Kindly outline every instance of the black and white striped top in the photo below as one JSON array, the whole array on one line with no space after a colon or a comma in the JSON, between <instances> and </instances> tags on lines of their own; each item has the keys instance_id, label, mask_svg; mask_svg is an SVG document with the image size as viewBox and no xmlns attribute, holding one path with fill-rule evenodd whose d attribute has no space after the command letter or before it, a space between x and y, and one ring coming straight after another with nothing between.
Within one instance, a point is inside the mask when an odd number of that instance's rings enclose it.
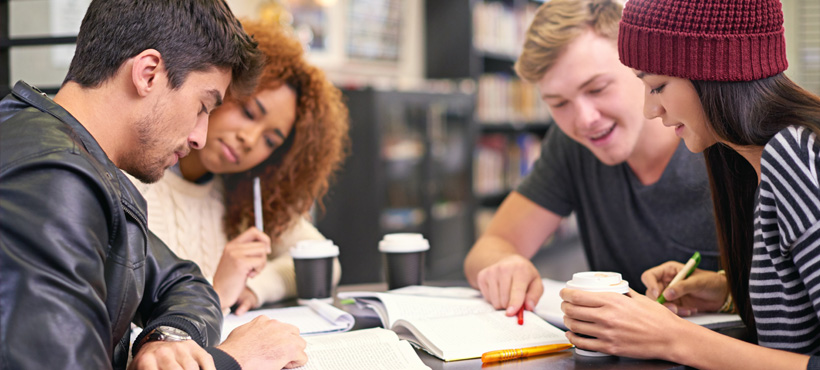
<instances>
[{"instance_id":1,"label":"black and white striped top","mask_svg":"<svg viewBox=\"0 0 820 370\"><path fill-rule=\"evenodd\" d=\"M820 145L815 134L809 129L801 127L789 127L776 134L765 147L761 161L761 179L754 218L754 249L749 288L760 345L805 354L820 354L820 177L817 172L820 167Z\"/></svg>"}]
</instances>

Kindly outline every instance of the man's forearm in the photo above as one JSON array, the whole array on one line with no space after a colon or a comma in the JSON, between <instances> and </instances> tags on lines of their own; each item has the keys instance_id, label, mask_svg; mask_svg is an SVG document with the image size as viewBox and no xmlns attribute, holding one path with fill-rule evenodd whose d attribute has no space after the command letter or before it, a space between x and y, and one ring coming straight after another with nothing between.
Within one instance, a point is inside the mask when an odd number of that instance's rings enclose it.
<instances>
[{"instance_id":1,"label":"man's forearm","mask_svg":"<svg viewBox=\"0 0 820 370\"><path fill-rule=\"evenodd\" d=\"M184 328L200 346L211 346L219 343L223 316L216 293L193 262L179 259L153 234L149 232L149 243L151 251L146 260L146 282L145 291L136 320L147 328L171 321L178 323L182 320L188 323L192 329ZM172 322L171 326L180 327Z\"/></svg>"}]
</instances>

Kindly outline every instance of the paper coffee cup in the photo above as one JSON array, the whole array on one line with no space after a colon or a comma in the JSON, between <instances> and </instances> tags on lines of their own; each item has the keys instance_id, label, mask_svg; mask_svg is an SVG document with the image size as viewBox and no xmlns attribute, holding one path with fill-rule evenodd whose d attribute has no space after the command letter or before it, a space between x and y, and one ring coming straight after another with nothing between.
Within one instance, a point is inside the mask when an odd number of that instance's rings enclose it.
<instances>
[{"instance_id":1,"label":"paper coffee cup","mask_svg":"<svg viewBox=\"0 0 820 370\"><path fill-rule=\"evenodd\" d=\"M299 242L289 250L294 263L297 291L297 300L301 305L312 299L316 299L327 302L332 304L333 259L339 255L339 248L330 240L305 240Z\"/></svg>"},{"instance_id":2,"label":"paper coffee cup","mask_svg":"<svg viewBox=\"0 0 820 370\"><path fill-rule=\"evenodd\" d=\"M567 288L593 292L612 292L621 294L625 294L629 292L629 286L627 281L623 280L620 273L610 272L591 271L589 272L581 272L573 274L573 278L565 284ZM576 346L575 352L580 355L599 357L609 356L611 355L600 352L582 349ZM576 333L577 335L588 338L594 337Z\"/></svg>"},{"instance_id":3,"label":"paper coffee cup","mask_svg":"<svg viewBox=\"0 0 820 370\"><path fill-rule=\"evenodd\" d=\"M429 242L421 234L411 233L396 233L392 234L386 234L383 239L379 242L379 249L382 253L384 257L384 262L385 274L389 290L396 289L412 285L421 285L424 278L424 265L425 253L430 247Z\"/></svg>"},{"instance_id":4,"label":"paper coffee cup","mask_svg":"<svg viewBox=\"0 0 820 370\"><path fill-rule=\"evenodd\" d=\"M612 292L624 294L629 292L629 285L627 281L623 280L620 273L612 272L607 272L592 271L588 272L581 272L573 274L573 278L566 283L567 288L595 292Z\"/></svg>"},{"instance_id":5,"label":"paper coffee cup","mask_svg":"<svg viewBox=\"0 0 820 370\"><path fill-rule=\"evenodd\" d=\"M383 239L379 243L379 250L384 253L403 253L422 252L430 249L429 241L423 238L421 234L401 233L394 234L386 234Z\"/></svg>"}]
</instances>

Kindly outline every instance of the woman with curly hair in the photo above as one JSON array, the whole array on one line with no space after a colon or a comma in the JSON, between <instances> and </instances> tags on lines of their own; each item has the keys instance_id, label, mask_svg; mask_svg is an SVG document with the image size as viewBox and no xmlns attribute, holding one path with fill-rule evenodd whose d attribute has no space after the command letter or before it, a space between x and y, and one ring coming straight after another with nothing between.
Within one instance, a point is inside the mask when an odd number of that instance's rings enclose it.
<instances>
[{"instance_id":1,"label":"woman with curly hair","mask_svg":"<svg viewBox=\"0 0 820 370\"><path fill-rule=\"evenodd\" d=\"M213 284L225 311L236 304L235 313L241 314L262 304L295 296L295 280L293 262L287 251L299 240L325 239L306 218L311 206L326 193L331 175L338 169L345 156L348 143L348 113L339 90L329 82L322 71L306 62L301 44L275 26L247 21L243 25L247 33L253 35L268 60L254 93L248 98L228 96L223 104L211 114L206 146L181 159L178 165L168 169L162 180L152 185L137 184L148 202L149 228L181 257L195 261ZM264 231L253 227L252 179L257 176L261 178L263 207ZM341 268L336 260L334 271L334 284L338 283Z\"/></svg>"}]
</instances>

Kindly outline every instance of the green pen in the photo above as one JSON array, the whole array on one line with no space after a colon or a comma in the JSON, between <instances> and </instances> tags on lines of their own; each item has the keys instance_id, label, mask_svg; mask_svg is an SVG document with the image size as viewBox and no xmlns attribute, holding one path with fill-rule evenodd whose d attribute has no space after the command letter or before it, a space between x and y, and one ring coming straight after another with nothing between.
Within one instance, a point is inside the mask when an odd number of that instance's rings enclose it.
<instances>
[{"instance_id":1,"label":"green pen","mask_svg":"<svg viewBox=\"0 0 820 370\"><path fill-rule=\"evenodd\" d=\"M700 252L695 252L692 256L686 263L684 266L667 286L667 288L675 284L691 275L697 267L701 260ZM666 302L666 301L662 291L659 297L658 296L657 302L662 304Z\"/></svg>"}]
</instances>

